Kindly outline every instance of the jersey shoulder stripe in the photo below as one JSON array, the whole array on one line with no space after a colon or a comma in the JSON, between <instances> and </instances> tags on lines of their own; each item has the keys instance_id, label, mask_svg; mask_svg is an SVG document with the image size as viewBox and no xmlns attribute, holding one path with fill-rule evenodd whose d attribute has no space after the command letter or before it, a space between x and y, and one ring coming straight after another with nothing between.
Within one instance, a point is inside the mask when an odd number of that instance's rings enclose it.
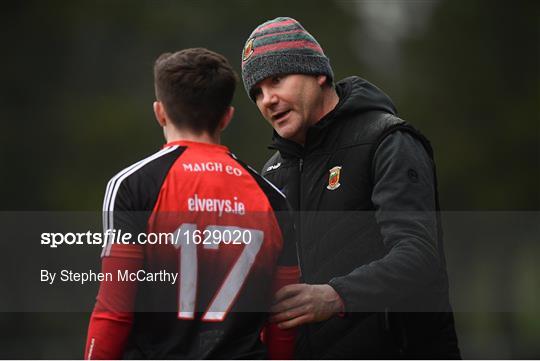
<instances>
[{"instance_id":1,"label":"jersey shoulder stripe","mask_svg":"<svg viewBox=\"0 0 540 361\"><path fill-rule=\"evenodd\" d=\"M103 205L103 230L104 234L108 230L114 228L114 214L115 200L119 189L122 183L125 179L151 162L159 158L176 150L180 146L172 146L163 149L148 157L124 169L111 178L107 185ZM103 249L102 256L110 254L110 244Z\"/></svg>"}]
</instances>

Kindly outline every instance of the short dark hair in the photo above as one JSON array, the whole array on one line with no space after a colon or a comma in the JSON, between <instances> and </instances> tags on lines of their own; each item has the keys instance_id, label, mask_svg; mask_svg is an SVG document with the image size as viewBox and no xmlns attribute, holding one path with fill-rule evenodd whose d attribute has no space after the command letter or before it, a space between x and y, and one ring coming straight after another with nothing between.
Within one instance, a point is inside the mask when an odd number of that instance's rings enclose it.
<instances>
[{"instance_id":1,"label":"short dark hair","mask_svg":"<svg viewBox=\"0 0 540 361\"><path fill-rule=\"evenodd\" d=\"M173 124L179 128L186 128L197 133L207 132L214 133L222 116L230 105L235 91L237 76L225 57L219 54L204 48L190 48L173 53L164 53L157 58L154 65L154 79L156 99L162 102L166 112Z\"/></svg>"}]
</instances>

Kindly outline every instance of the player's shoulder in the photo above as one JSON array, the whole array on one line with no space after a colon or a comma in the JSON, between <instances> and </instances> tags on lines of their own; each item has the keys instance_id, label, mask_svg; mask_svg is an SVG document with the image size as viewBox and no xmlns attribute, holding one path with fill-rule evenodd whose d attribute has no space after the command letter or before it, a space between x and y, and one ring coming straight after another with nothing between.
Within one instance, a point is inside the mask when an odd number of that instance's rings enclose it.
<instances>
[{"instance_id":1,"label":"player's shoulder","mask_svg":"<svg viewBox=\"0 0 540 361\"><path fill-rule=\"evenodd\" d=\"M109 185L114 184L121 183L127 179L132 178L146 174L152 173L153 170L168 160L177 158L178 156L183 150L179 145L173 145L175 146L166 147L124 168L111 177L108 183Z\"/></svg>"},{"instance_id":2,"label":"player's shoulder","mask_svg":"<svg viewBox=\"0 0 540 361\"><path fill-rule=\"evenodd\" d=\"M129 208L142 210L152 206L153 200L158 193L166 176L174 162L185 149L175 144L174 146L166 147L126 167L112 177L108 182L106 187L104 203L104 209L112 210L121 204L129 204Z\"/></svg>"}]
</instances>

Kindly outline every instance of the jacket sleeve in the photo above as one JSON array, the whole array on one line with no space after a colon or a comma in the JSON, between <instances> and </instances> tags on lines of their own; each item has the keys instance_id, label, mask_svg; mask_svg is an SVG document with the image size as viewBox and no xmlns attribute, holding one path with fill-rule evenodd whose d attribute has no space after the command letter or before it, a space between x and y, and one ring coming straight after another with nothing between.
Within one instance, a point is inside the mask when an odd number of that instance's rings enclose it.
<instances>
[{"instance_id":1,"label":"jacket sleeve","mask_svg":"<svg viewBox=\"0 0 540 361\"><path fill-rule=\"evenodd\" d=\"M433 163L420 141L407 132L397 131L387 136L380 144L375 153L373 161L374 186L372 196L372 201L375 207L375 219L380 228L387 254L383 258L357 268L347 275L332 279L329 283L343 299L347 311L380 311L389 306L399 311L406 299L409 303L437 277L440 264L437 248L437 225L435 195L435 179Z\"/></svg>"}]
</instances>

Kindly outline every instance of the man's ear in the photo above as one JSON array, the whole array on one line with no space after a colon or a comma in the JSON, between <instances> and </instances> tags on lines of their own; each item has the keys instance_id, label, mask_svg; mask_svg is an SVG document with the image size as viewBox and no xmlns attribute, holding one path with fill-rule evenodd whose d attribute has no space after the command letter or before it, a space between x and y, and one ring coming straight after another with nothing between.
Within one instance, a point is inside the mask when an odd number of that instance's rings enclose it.
<instances>
[{"instance_id":1,"label":"man's ear","mask_svg":"<svg viewBox=\"0 0 540 361\"><path fill-rule=\"evenodd\" d=\"M316 75L317 83L321 86L323 86L327 81L327 77L328 76L320 74L322 75Z\"/></svg>"},{"instance_id":2,"label":"man's ear","mask_svg":"<svg viewBox=\"0 0 540 361\"><path fill-rule=\"evenodd\" d=\"M165 127L167 122L167 118L166 115L165 110L162 103L159 101L154 101L153 106L154 114L158 123L161 127Z\"/></svg>"},{"instance_id":3,"label":"man's ear","mask_svg":"<svg viewBox=\"0 0 540 361\"><path fill-rule=\"evenodd\" d=\"M233 106L229 106L225 112L219 123L219 124L218 128L220 132L222 131L228 126L232 119L235 110Z\"/></svg>"}]
</instances>

